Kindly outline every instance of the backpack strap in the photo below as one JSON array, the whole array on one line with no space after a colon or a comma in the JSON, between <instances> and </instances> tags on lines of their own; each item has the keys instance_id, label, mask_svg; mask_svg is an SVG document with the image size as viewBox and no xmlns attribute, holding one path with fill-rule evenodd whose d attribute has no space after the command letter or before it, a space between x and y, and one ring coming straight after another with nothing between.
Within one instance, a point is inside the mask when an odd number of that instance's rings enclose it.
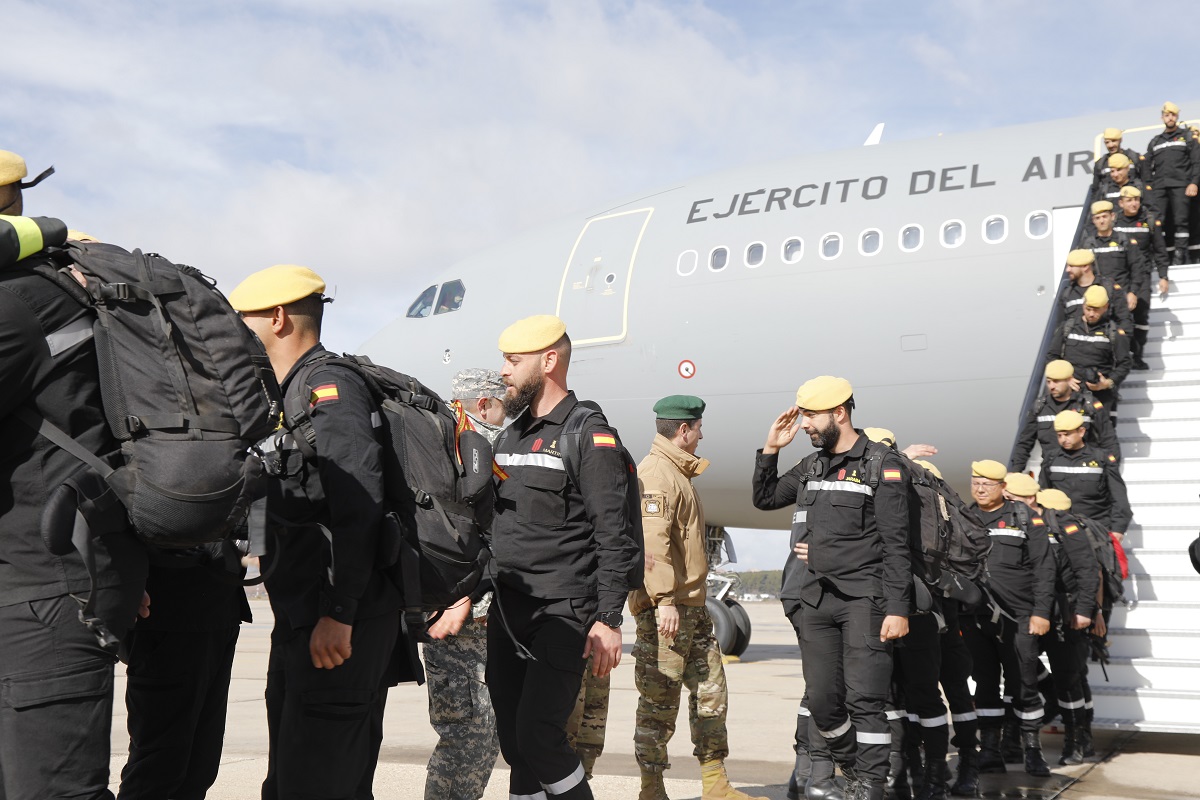
<instances>
[{"instance_id":1,"label":"backpack strap","mask_svg":"<svg viewBox=\"0 0 1200 800\"><path fill-rule=\"evenodd\" d=\"M283 398L283 428L292 433L295 445L306 461L315 462L317 457L316 448L316 436L309 410L308 397L301 394L300 390L286 392ZM338 358L333 353L326 353L302 366L293 379L292 387L307 387L313 372L318 367Z\"/></svg>"},{"instance_id":2,"label":"backpack strap","mask_svg":"<svg viewBox=\"0 0 1200 800\"><path fill-rule=\"evenodd\" d=\"M568 414L559 437L564 466L568 478L576 489L580 488L579 476L582 468L581 440L583 427L594 416L599 416L602 421L607 421L600 409L586 401L578 403Z\"/></svg>"}]
</instances>

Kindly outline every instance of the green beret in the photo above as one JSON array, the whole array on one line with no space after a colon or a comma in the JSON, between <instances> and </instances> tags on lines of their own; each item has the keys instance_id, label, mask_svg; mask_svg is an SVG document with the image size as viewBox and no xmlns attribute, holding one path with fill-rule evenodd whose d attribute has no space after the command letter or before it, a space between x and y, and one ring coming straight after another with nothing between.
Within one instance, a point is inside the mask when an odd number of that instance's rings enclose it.
<instances>
[{"instance_id":1,"label":"green beret","mask_svg":"<svg viewBox=\"0 0 1200 800\"><path fill-rule=\"evenodd\" d=\"M657 419L674 420L697 420L702 418L706 405L705 401L698 397L686 395L671 395L658 401L653 407Z\"/></svg>"}]
</instances>

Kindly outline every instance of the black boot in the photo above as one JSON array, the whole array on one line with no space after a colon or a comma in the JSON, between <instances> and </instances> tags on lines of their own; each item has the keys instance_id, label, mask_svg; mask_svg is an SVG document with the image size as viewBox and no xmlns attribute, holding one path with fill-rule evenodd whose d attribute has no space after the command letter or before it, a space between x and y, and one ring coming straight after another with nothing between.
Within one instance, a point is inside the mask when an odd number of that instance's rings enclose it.
<instances>
[{"instance_id":1,"label":"black boot","mask_svg":"<svg viewBox=\"0 0 1200 800\"><path fill-rule=\"evenodd\" d=\"M1001 729L996 727L984 727L980 729L980 744L978 765L978 772L982 774L1006 773L1005 762L1000 751Z\"/></svg>"},{"instance_id":2,"label":"black boot","mask_svg":"<svg viewBox=\"0 0 1200 800\"><path fill-rule=\"evenodd\" d=\"M794 768L788 783L787 792L787 800L801 800L805 791L805 786L811 773L812 762L806 750L797 749Z\"/></svg>"},{"instance_id":3,"label":"black boot","mask_svg":"<svg viewBox=\"0 0 1200 800\"><path fill-rule=\"evenodd\" d=\"M858 784L854 800L885 800L885 783L876 779L863 779Z\"/></svg>"},{"instance_id":4,"label":"black boot","mask_svg":"<svg viewBox=\"0 0 1200 800\"><path fill-rule=\"evenodd\" d=\"M1188 252L1186 245L1180 247L1178 244L1173 248L1171 264L1174 266L1179 266L1187 264Z\"/></svg>"},{"instance_id":5,"label":"black boot","mask_svg":"<svg viewBox=\"0 0 1200 800\"><path fill-rule=\"evenodd\" d=\"M1024 755L1020 737L1020 726L1015 720L1006 719L1004 723L1000 749L1006 764L1019 764L1023 762Z\"/></svg>"},{"instance_id":6,"label":"black boot","mask_svg":"<svg viewBox=\"0 0 1200 800\"><path fill-rule=\"evenodd\" d=\"M1064 725L1062 754L1057 763L1061 766L1082 764L1082 759L1076 748L1076 736L1077 732L1076 723L1076 709L1063 709Z\"/></svg>"},{"instance_id":7,"label":"black boot","mask_svg":"<svg viewBox=\"0 0 1200 800\"><path fill-rule=\"evenodd\" d=\"M924 779L921 792L916 796L916 800L947 800L948 792L945 756L940 759L930 758L926 759Z\"/></svg>"},{"instance_id":8,"label":"black boot","mask_svg":"<svg viewBox=\"0 0 1200 800\"><path fill-rule=\"evenodd\" d=\"M904 735L903 740L904 758L908 772L912 794L916 796L920 793L924 778L924 761L921 747L922 739L920 725L909 721L905 721Z\"/></svg>"},{"instance_id":9,"label":"black boot","mask_svg":"<svg viewBox=\"0 0 1200 800\"><path fill-rule=\"evenodd\" d=\"M900 750L892 750L889 754L889 770L886 781L886 791L885 796L887 800L912 800L913 794L909 784L904 755Z\"/></svg>"},{"instance_id":10,"label":"black boot","mask_svg":"<svg viewBox=\"0 0 1200 800\"><path fill-rule=\"evenodd\" d=\"M960 751L956 779L951 788L951 794L958 797L969 797L973 798L979 796L979 780L978 753L971 751Z\"/></svg>"},{"instance_id":11,"label":"black boot","mask_svg":"<svg viewBox=\"0 0 1200 800\"><path fill-rule=\"evenodd\" d=\"M1048 765L1045 761L1041 751L1040 736L1038 731L1021 731L1021 738L1024 749L1024 755L1025 771L1029 774L1036 777L1048 777L1051 773Z\"/></svg>"},{"instance_id":12,"label":"black boot","mask_svg":"<svg viewBox=\"0 0 1200 800\"><path fill-rule=\"evenodd\" d=\"M804 787L803 794L805 800L843 800L851 796L847 790L845 794L834 776L835 771L833 761L818 756L811 758L811 771Z\"/></svg>"},{"instance_id":13,"label":"black boot","mask_svg":"<svg viewBox=\"0 0 1200 800\"><path fill-rule=\"evenodd\" d=\"M1079 764L1089 758L1095 757L1096 753L1094 747L1090 720L1085 716L1081 714L1081 719L1077 724L1075 732L1075 750L1079 757Z\"/></svg>"}]
</instances>

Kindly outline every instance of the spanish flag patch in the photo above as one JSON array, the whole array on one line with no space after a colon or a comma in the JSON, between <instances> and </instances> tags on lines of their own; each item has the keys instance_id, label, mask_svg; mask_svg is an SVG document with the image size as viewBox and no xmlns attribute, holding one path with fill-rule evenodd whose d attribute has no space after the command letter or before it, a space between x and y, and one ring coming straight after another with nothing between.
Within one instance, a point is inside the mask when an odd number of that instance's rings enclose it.
<instances>
[{"instance_id":1,"label":"spanish flag patch","mask_svg":"<svg viewBox=\"0 0 1200 800\"><path fill-rule=\"evenodd\" d=\"M901 480L901 471L897 469L885 469L883 472L883 479L887 481L897 481Z\"/></svg>"},{"instance_id":2,"label":"spanish flag patch","mask_svg":"<svg viewBox=\"0 0 1200 800\"><path fill-rule=\"evenodd\" d=\"M616 448L616 440L614 434L597 433L593 433L593 447L601 447Z\"/></svg>"},{"instance_id":3,"label":"spanish flag patch","mask_svg":"<svg viewBox=\"0 0 1200 800\"><path fill-rule=\"evenodd\" d=\"M337 401L339 397L338 387L336 383L328 383L314 388L310 396L310 406L314 407L323 403Z\"/></svg>"},{"instance_id":4,"label":"spanish flag patch","mask_svg":"<svg viewBox=\"0 0 1200 800\"><path fill-rule=\"evenodd\" d=\"M493 467L492 467L494 476L498 478L501 481L507 480L510 476L493 460Z\"/></svg>"},{"instance_id":5,"label":"spanish flag patch","mask_svg":"<svg viewBox=\"0 0 1200 800\"><path fill-rule=\"evenodd\" d=\"M1045 524L1043 519L1039 517L1033 517L1031 521L1034 526L1042 526Z\"/></svg>"},{"instance_id":6,"label":"spanish flag patch","mask_svg":"<svg viewBox=\"0 0 1200 800\"><path fill-rule=\"evenodd\" d=\"M1117 460L1116 456L1110 453L1107 457L1108 459L1111 463L1115 463Z\"/></svg>"},{"instance_id":7,"label":"spanish flag patch","mask_svg":"<svg viewBox=\"0 0 1200 800\"><path fill-rule=\"evenodd\" d=\"M1102 408L1104 404L1099 401L1094 401L1093 404L1094 409L1098 410Z\"/></svg>"},{"instance_id":8,"label":"spanish flag patch","mask_svg":"<svg viewBox=\"0 0 1200 800\"><path fill-rule=\"evenodd\" d=\"M1064 533L1071 534L1078 532L1078 526L1073 524L1067 525L1064 529Z\"/></svg>"}]
</instances>

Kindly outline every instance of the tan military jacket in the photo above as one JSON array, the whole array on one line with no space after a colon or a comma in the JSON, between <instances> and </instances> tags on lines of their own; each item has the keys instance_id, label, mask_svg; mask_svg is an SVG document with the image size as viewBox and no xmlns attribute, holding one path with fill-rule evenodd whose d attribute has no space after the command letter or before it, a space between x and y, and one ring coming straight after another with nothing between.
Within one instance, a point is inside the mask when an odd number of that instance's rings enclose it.
<instances>
[{"instance_id":1,"label":"tan military jacket","mask_svg":"<svg viewBox=\"0 0 1200 800\"><path fill-rule=\"evenodd\" d=\"M709 464L708 460L687 453L661 435L656 435L650 452L638 466L646 564L644 586L629 593L629 607L632 614L660 605L704 606L708 565L706 550L704 513L700 499L691 482L692 478L702 473Z\"/></svg>"}]
</instances>

